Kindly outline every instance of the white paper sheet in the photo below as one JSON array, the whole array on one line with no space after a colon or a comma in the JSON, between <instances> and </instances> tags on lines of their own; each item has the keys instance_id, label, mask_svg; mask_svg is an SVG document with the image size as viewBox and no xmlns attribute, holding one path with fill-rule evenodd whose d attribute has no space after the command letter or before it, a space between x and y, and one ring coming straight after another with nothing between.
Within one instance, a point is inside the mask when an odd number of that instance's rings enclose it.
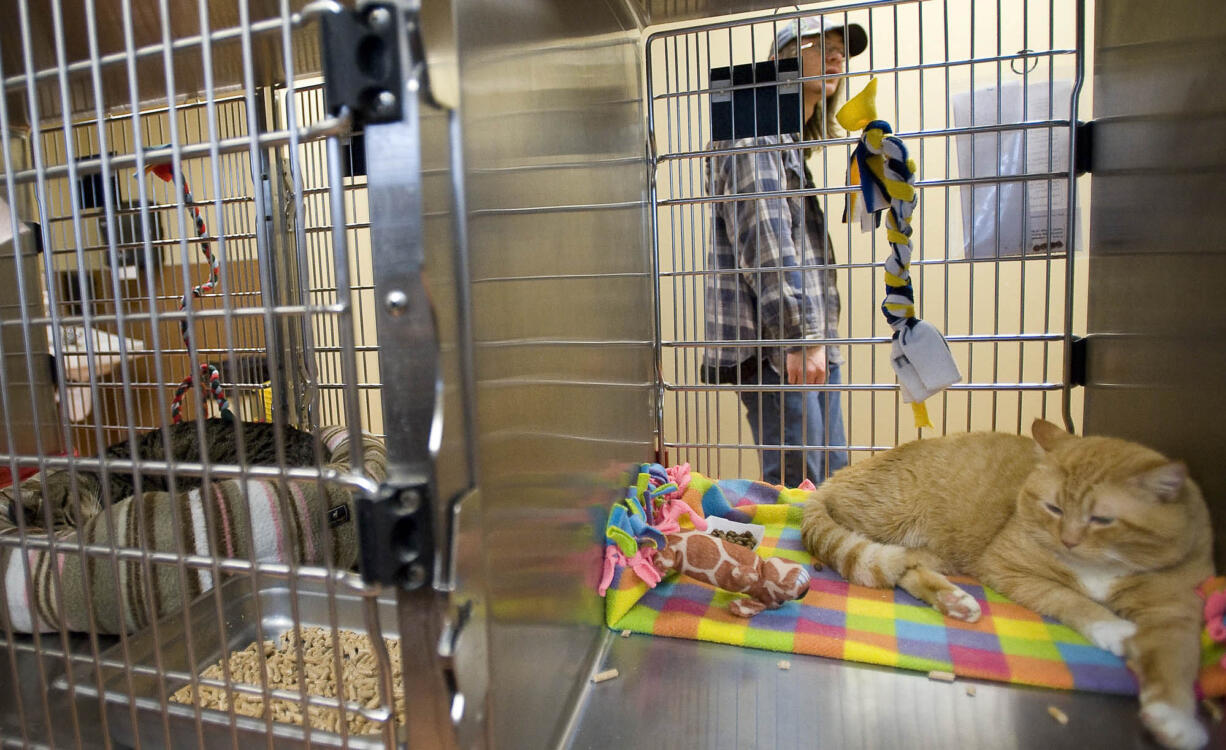
<instances>
[{"instance_id":1,"label":"white paper sheet","mask_svg":"<svg viewBox=\"0 0 1226 750\"><path fill-rule=\"evenodd\" d=\"M1063 254L1068 250L1067 232L1068 202L1067 178L1056 178L961 187L965 257L988 258L1048 252ZM1067 172L1069 161L1068 128L1061 126L955 137L959 175L963 177L988 177ZM974 90L956 93L950 98L955 126L964 127L1069 119L1072 81L1043 81L1024 86L1019 80Z\"/></svg>"}]
</instances>

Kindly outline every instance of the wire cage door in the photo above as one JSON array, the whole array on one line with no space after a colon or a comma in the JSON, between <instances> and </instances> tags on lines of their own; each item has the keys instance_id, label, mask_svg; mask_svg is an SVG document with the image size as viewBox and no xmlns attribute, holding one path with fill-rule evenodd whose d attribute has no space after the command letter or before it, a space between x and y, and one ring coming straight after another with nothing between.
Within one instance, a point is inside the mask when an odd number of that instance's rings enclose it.
<instances>
[{"instance_id":1,"label":"wire cage door","mask_svg":"<svg viewBox=\"0 0 1226 750\"><path fill-rule=\"evenodd\" d=\"M1084 330L1084 304L1073 283L1086 241L1073 158L1074 134L1084 61L1084 10L1082 2L911 0L858 3L744 16L657 31L647 39L647 97L653 151L649 166L659 315L658 347L662 393L659 429L661 457L669 463L687 462L711 476L759 477L763 458L783 453L784 484L820 479L838 464L829 459L788 472L787 453L841 454L851 461L922 435L901 398L890 363L891 330L879 311L885 288L882 264L890 251L883 230L869 234L842 220L848 193L847 161L860 134L842 131L832 114L876 78L878 117L890 123L919 167L911 267L919 315L944 331L963 378L926 405L937 432L1028 429L1032 417L1079 417L1080 395L1070 391L1066 369L1073 331ZM821 305L827 328L814 335L780 334L770 327L769 297L789 273L830 283L824 298L806 281L797 307ZM805 344L824 346L834 382L778 386L784 353ZM838 28L838 38L805 32L805 46L832 44L819 70L805 69L795 45L774 51L776 34L799 22L807 29ZM731 341L744 361L768 365L711 376L714 353L727 352ZM797 113L800 91L826 86L806 120ZM781 244L798 249L788 261L755 259ZM767 401L768 393L817 396L794 407L783 397ZM820 402L826 424L813 427L807 411ZM737 257L738 264L715 263L718 251ZM780 438L792 428L807 433L797 438ZM791 218L792 230L770 225Z\"/></svg>"},{"instance_id":2,"label":"wire cage door","mask_svg":"<svg viewBox=\"0 0 1226 750\"><path fill-rule=\"evenodd\" d=\"M0 737L29 746L242 746L254 742L369 747L394 745L406 735L406 693L434 690L435 600L396 600L395 588L358 574L358 516L390 476L403 482L405 425L388 418L382 378L407 352L380 346L380 319L389 309L376 272L378 178L366 176L364 135L354 111L327 106L320 26L342 15L395 38L390 55L406 49L411 8L391 4L352 12L333 2L144 5L22 1L1 37L0 131L3 136L0 223L0 412L2 419L0 520ZM446 112L414 113L419 131L403 148L440 145L425 205L436 214L411 241L433 231L450 250L453 196ZM429 342L441 363L428 378L431 411L441 373L461 384L452 254L432 258L437 327ZM429 454L419 468L438 492L457 497L470 483L471 468L461 460L436 480ZM464 455L462 420L455 417L442 450ZM439 412L454 416L460 408L459 386L447 389ZM409 177L422 191L421 165Z\"/></svg>"}]
</instances>

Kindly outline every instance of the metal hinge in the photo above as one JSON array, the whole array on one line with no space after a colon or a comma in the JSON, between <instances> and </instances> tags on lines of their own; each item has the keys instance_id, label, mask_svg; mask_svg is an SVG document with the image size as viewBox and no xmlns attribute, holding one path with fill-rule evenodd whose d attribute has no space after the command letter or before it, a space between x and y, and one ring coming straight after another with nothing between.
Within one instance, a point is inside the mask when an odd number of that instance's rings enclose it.
<instances>
[{"instance_id":1,"label":"metal hinge","mask_svg":"<svg viewBox=\"0 0 1226 750\"><path fill-rule=\"evenodd\" d=\"M1093 172L1093 145L1094 121L1078 121L1075 127L1075 155L1074 172L1078 176Z\"/></svg>"},{"instance_id":2,"label":"metal hinge","mask_svg":"<svg viewBox=\"0 0 1226 750\"><path fill-rule=\"evenodd\" d=\"M357 508L362 579L407 590L433 585L437 589L447 562L439 560L440 545L446 550L446 529L434 483L434 468L442 422L438 332L434 311L425 284L419 101L425 67L418 20L419 4L413 0L389 2L358 2L358 9L324 17L337 22L325 28L325 41L331 45L333 68L324 70L328 87L341 99L328 101L338 114L348 106L357 124L363 126L376 305L374 315L379 345L379 368L384 381L381 394L388 477L375 494L362 499Z\"/></svg>"}]
</instances>

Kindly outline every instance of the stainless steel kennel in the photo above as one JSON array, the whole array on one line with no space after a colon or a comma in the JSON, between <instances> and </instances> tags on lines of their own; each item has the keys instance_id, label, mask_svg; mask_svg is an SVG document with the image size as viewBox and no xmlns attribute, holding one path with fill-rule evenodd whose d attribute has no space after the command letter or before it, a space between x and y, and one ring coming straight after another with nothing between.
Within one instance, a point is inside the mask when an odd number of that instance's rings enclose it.
<instances>
[{"instance_id":1,"label":"stainless steel kennel","mask_svg":"<svg viewBox=\"0 0 1226 750\"><path fill-rule=\"evenodd\" d=\"M0 415L0 487L14 488L31 475L64 477L63 501L8 502L0 548L0 745L7 747L317 746L506 747L924 747L1147 746L1130 700L982 684L974 700L907 673L807 658L780 673L771 653L608 633L595 591L606 511L639 461L687 462L714 476L753 476L760 456L736 397L752 386L701 381L711 197L703 188L716 102L756 87L714 83L712 70L764 60L777 27L807 14L865 26L873 44L849 62L844 85L854 93L872 75L882 82L881 106L921 163L916 272L921 315L943 328L963 369L963 381L930 403L937 434L973 429L1023 430L1033 415L1142 440L1188 461L1214 508L1226 486L1215 458L1225 319L1213 293L1224 271L1210 219L1222 201L1224 95L1208 73L1226 68L1226 18L1196 2L1107 4L1067 0L869 0L780 7L766 0L396 0L392 2L15 0L0 21ZM842 299L843 383L815 389L842 393L851 460L918 436L900 402L878 309L885 245L839 224L851 138L830 132L814 142L815 198L830 222ZM339 647L341 628L371 636L371 698L309 697L301 690L198 676L220 657L313 625ZM235 462L115 458L104 450L172 426L171 398L189 374L182 411L199 438L218 404L202 397L211 366L238 420ZM335 709L340 719L327 730L170 701L175 691L205 684L305 715ZM83 484L122 470L136 472L136 496L114 512L87 504ZM290 426L349 452L344 462L286 463ZM237 555L227 520L202 503L207 494L238 498L253 544ZM204 482L155 518L141 481ZM247 421L273 425L272 460L246 461ZM131 519L132 544L118 544L109 518ZM1045 720L1049 702L1075 719L1065 728ZM593 686L588 678L611 665L622 678ZM287 658L304 674L309 655L291 647ZM351 734L348 717L371 722L373 733Z\"/></svg>"}]
</instances>

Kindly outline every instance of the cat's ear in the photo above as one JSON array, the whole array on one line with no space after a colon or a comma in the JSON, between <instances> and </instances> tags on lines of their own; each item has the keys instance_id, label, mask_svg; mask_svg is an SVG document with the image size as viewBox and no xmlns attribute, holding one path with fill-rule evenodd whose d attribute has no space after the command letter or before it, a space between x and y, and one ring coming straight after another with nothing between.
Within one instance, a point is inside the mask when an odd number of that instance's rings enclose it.
<instances>
[{"instance_id":1,"label":"cat's ear","mask_svg":"<svg viewBox=\"0 0 1226 750\"><path fill-rule=\"evenodd\" d=\"M1043 451L1052 451L1060 442L1074 437L1056 425L1043 419L1035 419L1032 425L1032 434L1036 442Z\"/></svg>"},{"instance_id":2,"label":"cat's ear","mask_svg":"<svg viewBox=\"0 0 1226 750\"><path fill-rule=\"evenodd\" d=\"M1182 461L1173 461L1135 476L1129 481L1134 485L1152 493L1164 502L1170 502L1177 498L1187 478L1187 467Z\"/></svg>"}]
</instances>

